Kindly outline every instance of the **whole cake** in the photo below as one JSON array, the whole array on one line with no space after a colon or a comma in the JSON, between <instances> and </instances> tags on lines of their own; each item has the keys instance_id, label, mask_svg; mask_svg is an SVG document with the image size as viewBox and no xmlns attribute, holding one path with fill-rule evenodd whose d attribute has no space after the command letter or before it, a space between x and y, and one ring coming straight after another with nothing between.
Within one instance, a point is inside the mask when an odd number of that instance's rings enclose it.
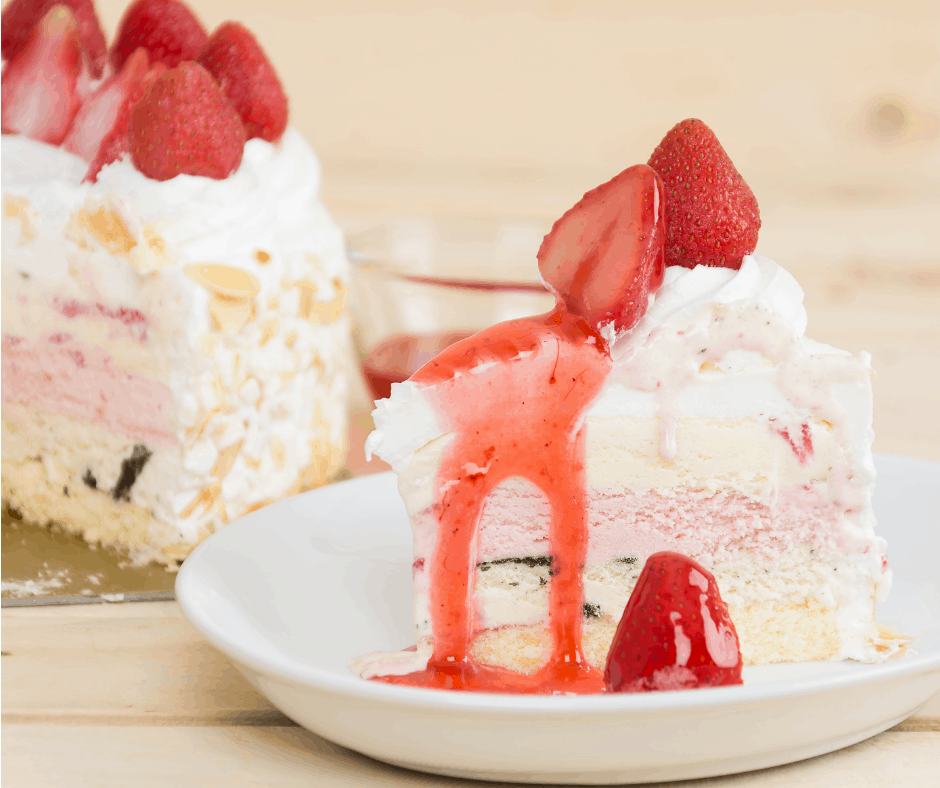
<instances>
[{"instance_id":1,"label":"whole cake","mask_svg":"<svg viewBox=\"0 0 940 788\"><path fill-rule=\"evenodd\" d=\"M688 556L713 575L736 628L744 663L841 659L882 660L899 646L881 637L874 621L875 601L891 584L883 540L874 533L871 368L868 353L854 355L805 338L807 319L798 282L774 261L754 253L760 221L756 200L707 126L691 119L672 129L646 165L634 166L588 194L556 223L538 251L540 273L558 300L553 313L495 326L452 346L377 404L368 449L392 464L414 530L415 651L367 656L353 664L361 676L410 685L519 692L602 692L601 674L618 622L647 558L663 550Z\"/></svg>"},{"instance_id":2,"label":"whole cake","mask_svg":"<svg viewBox=\"0 0 940 788\"><path fill-rule=\"evenodd\" d=\"M129 6L109 52L90 3L13 0L3 12L2 263L2 482L4 503L31 522L55 521L90 540L123 545L139 560L155 559L174 566L201 540L228 521L283 496L323 483L339 470L345 458L349 322L344 308L348 271L342 235L319 201L320 168L312 149L288 123L287 100L266 55L249 31L236 23L224 23L210 36L186 6L174 0L140 0Z\"/></svg>"}]
</instances>

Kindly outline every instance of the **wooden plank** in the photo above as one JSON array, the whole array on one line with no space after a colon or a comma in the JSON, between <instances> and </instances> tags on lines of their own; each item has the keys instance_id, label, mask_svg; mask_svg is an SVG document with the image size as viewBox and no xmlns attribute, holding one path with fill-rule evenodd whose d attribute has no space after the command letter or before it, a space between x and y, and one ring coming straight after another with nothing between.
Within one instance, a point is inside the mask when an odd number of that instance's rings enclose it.
<instances>
[{"instance_id":1,"label":"wooden plank","mask_svg":"<svg viewBox=\"0 0 940 788\"><path fill-rule=\"evenodd\" d=\"M142 603L132 604L3 611L2 713L5 722L74 725L254 725L265 726L291 724L284 716L252 688L227 658L203 641L183 619L175 603ZM936 696L906 725L905 730L940 730L940 695Z\"/></svg>"},{"instance_id":2,"label":"wooden plank","mask_svg":"<svg viewBox=\"0 0 940 788\"><path fill-rule=\"evenodd\" d=\"M3 715L15 720L40 719L82 723L92 720L138 723L145 719L155 724L171 721L175 724L216 723L283 722L283 718L268 701L255 692L230 662L200 638L182 618L175 603L143 603L139 604L57 609L19 610L3 616L3 666L2 681Z\"/></svg>"},{"instance_id":3,"label":"wooden plank","mask_svg":"<svg viewBox=\"0 0 940 788\"><path fill-rule=\"evenodd\" d=\"M299 728L172 728L130 727L118 728L3 725L2 735L2 777L4 784L24 788L58 788L63 785L123 788L127 785L192 788L255 786L350 788L427 785L448 788L479 786L477 782L420 774L380 763L335 745ZM940 733L886 733L843 750L799 763L741 775L681 783L686 788L801 786L807 788L850 785L862 788L889 785L935 786L940 769Z\"/></svg>"}]
</instances>

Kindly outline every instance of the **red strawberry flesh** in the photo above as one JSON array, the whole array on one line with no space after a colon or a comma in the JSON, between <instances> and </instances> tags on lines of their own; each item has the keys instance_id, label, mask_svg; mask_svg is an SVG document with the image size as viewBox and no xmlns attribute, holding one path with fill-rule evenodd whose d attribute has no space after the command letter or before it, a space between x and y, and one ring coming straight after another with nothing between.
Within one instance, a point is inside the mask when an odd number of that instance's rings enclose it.
<instances>
[{"instance_id":1,"label":"red strawberry flesh","mask_svg":"<svg viewBox=\"0 0 940 788\"><path fill-rule=\"evenodd\" d=\"M120 159L130 151L129 125L131 112L153 83L168 70L167 66L158 62L153 65L131 85L131 92L126 103L125 110L119 117L117 122L103 138L87 172L84 180L94 182L103 167ZM127 70L134 56L124 64Z\"/></svg>"},{"instance_id":2,"label":"red strawberry flesh","mask_svg":"<svg viewBox=\"0 0 940 788\"><path fill-rule=\"evenodd\" d=\"M128 111L135 86L148 71L149 59L146 50L140 48L127 60L119 73L105 80L84 103L75 118L63 145L65 149L90 162L97 156L104 139L118 126L126 128Z\"/></svg>"},{"instance_id":3,"label":"red strawberry flesh","mask_svg":"<svg viewBox=\"0 0 940 788\"><path fill-rule=\"evenodd\" d=\"M206 44L208 33L190 9L178 0L137 0L126 9L120 23L110 53L110 61L115 71L119 70L130 55L139 47L147 49L152 62L161 62L171 68L183 61L195 60Z\"/></svg>"},{"instance_id":4,"label":"red strawberry flesh","mask_svg":"<svg viewBox=\"0 0 940 788\"><path fill-rule=\"evenodd\" d=\"M241 117L249 139L258 137L273 142L280 139L288 123L288 100L278 77L266 54L252 34L243 26L235 22L225 22L214 31L198 60L214 77Z\"/></svg>"},{"instance_id":5,"label":"red strawberry flesh","mask_svg":"<svg viewBox=\"0 0 940 788\"><path fill-rule=\"evenodd\" d=\"M130 149L135 167L145 175L156 180L167 180L181 174L224 179L237 169L240 164L246 139L240 117L222 93L212 76L201 66L192 62L183 62L158 78L131 111L129 131Z\"/></svg>"},{"instance_id":6,"label":"red strawberry flesh","mask_svg":"<svg viewBox=\"0 0 940 788\"><path fill-rule=\"evenodd\" d=\"M713 576L694 560L674 552L659 552L649 557L626 606L609 651L605 671L605 684L608 692L636 692L686 689L741 684L742 663L737 633Z\"/></svg>"},{"instance_id":7,"label":"red strawberry flesh","mask_svg":"<svg viewBox=\"0 0 940 788\"><path fill-rule=\"evenodd\" d=\"M2 131L9 133L18 133L33 139L55 145L61 142L81 104L76 86L82 66L82 50L76 18L65 5L56 5L46 14L35 28L27 44L4 69L2 77Z\"/></svg>"},{"instance_id":8,"label":"red strawberry flesh","mask_svg":"<svg viewBox=\"0 0 940 788\"><path fill-rule=\"evenodd\" d=\"M538 250L540 275L569 311L583 318L609 341L634 326L648 309L650 296L662 283L664 272L663 253L665 234L663 187L659 176L647 165L636 165L624 171L608 182L589 192L556 222Z\"/></svg>"},{"instance_id":9,"label":"red strawberry flesh","mask_svg":"<svg viewBox=\"0 0 940 788\"><path fill-rule=\"evenodd\" d=\"M662 177L665 188L667 235L665 254L666 266L677 265L693 268L698 265L739 269L744 256L754 252L761 223L757 200L710 128L698 119L687 119L674 126L657 147L648 163Z\"/></svg>"},{"instance_id":10,"label":"red strawberry flesh","mask_svg":"<svg viewBox=\"0 0 940 788\"><path fill-rule=\"evenodd\" d=\"M2 11L2 33L0 37L3 59L9 62L25 47L35 27L49 11L52 7L58 4L67 6L75 17L78 24L79 37L90 67L91 75L97 78L101 76L106 61L107 45L92 0L12 0Z\"/></svg>"}]
</instances>

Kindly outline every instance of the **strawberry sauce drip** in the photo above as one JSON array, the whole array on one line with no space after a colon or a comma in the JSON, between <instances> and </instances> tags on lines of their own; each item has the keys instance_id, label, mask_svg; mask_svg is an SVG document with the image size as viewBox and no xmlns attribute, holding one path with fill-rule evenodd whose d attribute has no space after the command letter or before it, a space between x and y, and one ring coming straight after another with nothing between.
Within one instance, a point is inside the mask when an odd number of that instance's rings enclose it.
<instances>
[{"instance_id":1,"label":"strawberry sauce drip","mask_svg":"<svg viewBox=\"0 0 940 788\"><path fill-rule=\"evenodd\" d=\"M438 523L438 541L430 571L434 652L425 670L402 676L376 677L388 683L457 690L535 694L604 692L603 675L585 662L581 646L583 603L582 573L587 551L586 491L583 414L600 389L612 364L603 342L583 320L558 307L549 314L496 325L450 347L412 376L415 382L433 386L455 434L438 471L434 509ZM551 508L552 575L549 610L553 649L548 663L533 676L478 664L469 653L474 628L473 581L476 560L474 539L486 497L501 481L517 476L531 480L548 498Z\"/></svg>"}]
</instances>

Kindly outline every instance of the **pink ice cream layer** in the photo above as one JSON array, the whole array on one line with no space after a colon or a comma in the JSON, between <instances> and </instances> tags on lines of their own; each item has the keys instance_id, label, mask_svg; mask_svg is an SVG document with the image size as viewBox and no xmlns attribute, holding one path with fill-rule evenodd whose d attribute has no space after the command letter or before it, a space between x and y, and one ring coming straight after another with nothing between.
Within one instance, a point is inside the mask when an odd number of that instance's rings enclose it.
<instances>
[{"instance_id":1,"label":"pink ice cream layer","mask_svg":"<svg viewBox=\"0 0 940 788\"><path fill-rule=\"evenodd\" d=\"M8 335L2 337L2 397L4 402L18 402L52 413L63 412L134 439L157 445L172 445L176 441L170 419L172 400L169 388L163 384L117 369L109 355L97 347L76 340L68 333L55 333L34 341Z\"/></svg>"},{"instance_id":2,"label":"pink ice cream layer","mask_svg":"<svg viewBox=\"0 0 940 788\"><path fill-rule=\"evenodd\" d=\"M651 554L666 549L693 556L707 565L736 558L743 551L770 559L780 558L797 546L810 545L821 554L866 553L872 545L849 535L843 507L829 500L824 487L817 485L783 487L767 499L755 499L730 490L712 494L681 488L668 495L653 491L637 494L627 490L619 492L588 490L589 543L586 564L600 564L628 555L635 555L642 561ZM487 498L478 533L478 562L515 557L550 555L548 502L532 487L522 482L499 487ZM418 552L427 540L418 538L415 545ZM420 552L415 558L430 558Z\"/></svg>"}]
</instances>

